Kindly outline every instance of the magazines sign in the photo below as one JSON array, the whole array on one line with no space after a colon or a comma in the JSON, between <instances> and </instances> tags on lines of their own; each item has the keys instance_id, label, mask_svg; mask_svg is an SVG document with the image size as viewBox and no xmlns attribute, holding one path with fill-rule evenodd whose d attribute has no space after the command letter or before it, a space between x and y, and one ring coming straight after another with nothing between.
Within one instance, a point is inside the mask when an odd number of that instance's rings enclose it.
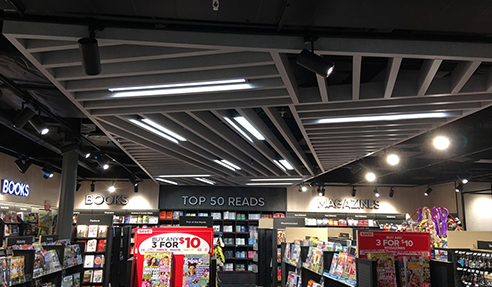
<instances>
[{"instance_id":1,"label":"magazines sign","mask_svg":"<svg viewBox=\"0 0 492 287\"><path fill-rule=\"evenodd\" d=\"M378 231L357 230L357 249L359 254L358 258L367 258L367 254L391 254L395 256L401 256L405 257L409 256L430 257L430 237L429 233L413 232L406 232L402 233Z\"/></svg>"},{"instance_id":2,"label":"magazines sign","mask_svg":"<svg viewBox=\"0 0 492 287\"><path fill-rule=\"evenodd\" d=\"M137 281L142 283L145 265L145 255L154 252L163 252L172 254L173 283L174 287L182 286L183 282L183 265L185 257L191 255L195 256L201 254L211 255L213 250L213 228L185 228L137 228L135 234L135 255L137 258Z\"/></svg>"}]
</instances>

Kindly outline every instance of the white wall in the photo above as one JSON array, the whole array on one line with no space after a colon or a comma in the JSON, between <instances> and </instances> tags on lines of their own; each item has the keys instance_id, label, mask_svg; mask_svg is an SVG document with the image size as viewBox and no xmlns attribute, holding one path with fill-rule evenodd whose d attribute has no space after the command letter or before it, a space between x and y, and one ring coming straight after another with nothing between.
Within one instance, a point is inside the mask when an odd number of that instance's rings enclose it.
<instances>
[{"instance_id":1,"label":"white wall","mask_svg":"<svg viewBox=\"0 0 492 287\"><path fill-rule=\"evenodd\" d=\"M81 182L82 186L76 194L75 199L74 209L97 209L116 210L120 209L141 210L158 209L159 195L159 185L151 180L145 180L139 184L139 192L135 194L133 186L128 181L120 182L115 182L116 191L113 193L108 192L108 188L112 183L112 181L99 181L95 182L95 192L90 192L90 181ZM92 195L100 195L104 196L112 194L113 195L127 195L129 199L129 203L126 205L108 205L104 203L100 205L93 204L91 205L85 205L85 196L89 194Z\"/></svg>"},{"instance_id":2,"label":"white wall","mask_svg":"<svg viewBox=\"0 0 492 287\"><path fill-rule=\"evenodd\" d=\"M29 185L29 189L30 193L28 197L24 197L12 195L4 195L0 193L0 200L3 204L9 202L27 204L44 205L45 200L50 200L52 207L58 207L60 184L60 174L55 173L53 177L49 179L44 179L41 172L42 168L35 165L31 165L27 172L23 174L19 172L17 167L14 162L17 158L12 157L5 154L0 154L0 179L8 179L12 181L30 184Z\"/></svg>"},{"instance_id":3,"label":"white wall","mask_svg":"<svg viewBox=\"0 0 492 287\"><path fill-rule=\"evenodd\" d=\"M466 194L467 191L486 190L491 190L491 183L470 183L465 185L464 192L464 197L466 228L467 231L492 231L492 195L490 191L488 191L488 194Z\"/></svg>"},{"instance_id":4,"label":"white wall","mask_svg":"<svg viewBox=\"0 0 492 287\"><path fill-rule=\"evenodd\" d=\"M377 199L380 201L380 209L330 209L331 212L350 213L407 213L412 214L416 209L426 206L428 207L439 206L447 207L450 212L456 212L456 195L454 189L454 183L432 186L433 190L429 197L423 196L427 186L412 188L407 188L395 187L394 197L389 198L389 187L381 187L377 189L381 195L378 199L374 195L374 187L356 187L357 191L355 199ZM313 200L317 196L310 191L304 193L300 193L297 186L288 189L287 194L287 211L294 212L326 212L326 210L317 210ZM353 198L351 195L352 187L335 187L327 186L326 189L325 197L335 199Z\"/></svg>"}]
</instances>

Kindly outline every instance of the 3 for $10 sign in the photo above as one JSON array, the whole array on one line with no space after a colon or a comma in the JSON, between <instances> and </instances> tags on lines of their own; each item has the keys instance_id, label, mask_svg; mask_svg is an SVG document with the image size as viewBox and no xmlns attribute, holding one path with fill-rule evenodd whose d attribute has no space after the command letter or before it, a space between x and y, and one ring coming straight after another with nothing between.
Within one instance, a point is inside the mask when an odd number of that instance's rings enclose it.
<instances>
[{"instance_id":1,"label":"3 for $10 sign","mask_svg":"<svg viewBox=\"0 0 492 287\"><path fill-rule=\"evenodd\" d=\"M147 251L160 251L171 252L174 254L205 254L211 252L212 245L211 238L207 240L209 236L200 234L202 232L196 230L188 232L177 232L161 233L157 231L160 229L137 229L137 236L143 240L139 240L138 251L141 255Z\"/></svg>"}]
</instances>

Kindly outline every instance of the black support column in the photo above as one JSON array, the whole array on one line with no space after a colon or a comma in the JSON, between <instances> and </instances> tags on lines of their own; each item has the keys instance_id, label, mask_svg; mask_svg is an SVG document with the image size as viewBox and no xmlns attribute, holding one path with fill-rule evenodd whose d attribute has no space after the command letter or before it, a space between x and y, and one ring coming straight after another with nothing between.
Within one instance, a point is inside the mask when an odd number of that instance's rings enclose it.
<instances>
[{"instance_id":1,"label":"black support column","mask_svg":"<svg viewBox=\"0 0 492 287\"><path fill-rule=\"evenodd\" d=\"M77 177L78 159L77 151L73 150L63 154L63 158L59 199L59 208L57 229L60 239L71 239L72 225L74 205L75 193Z\"/></svg>"}]
</instances>

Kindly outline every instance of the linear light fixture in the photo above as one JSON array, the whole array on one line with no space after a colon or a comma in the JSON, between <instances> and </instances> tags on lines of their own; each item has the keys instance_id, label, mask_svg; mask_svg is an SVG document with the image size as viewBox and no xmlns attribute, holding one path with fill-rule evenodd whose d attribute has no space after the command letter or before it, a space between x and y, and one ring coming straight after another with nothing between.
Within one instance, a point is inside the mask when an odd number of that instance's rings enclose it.
<instances>
[{"instance_id":1,"label":"linear light fixture","mask_svg":"<svg viewBox=\"0 0 492 287\"><path fill-rule=\"evenodd\" d=\"M434 113L426 113L404 114L385 115L369 116L344 117L336 118L331 118L319 119L316 123L324 124L335 123L344 123L357 122L380 121L386 121L403 120L412 119L435 118L443 118L449 116L445 113L441 112L436 112Z\"/></svg>"},{"instance_id":2,"label":"linear light fixture","mask_svg":"<svg viewBox=\"0 0 492 287\"><path fill-rule=\"evenodd\" d=\"M209 177L212 175L204 174L201 174L197 175L159 175L160 178L187 178L204 177Z\"/></svg>"},{"instance_id":3,"label":"linear light fixture","mask_svg":"<svg viewBox=\"0 0 492 287\"><path fill-rule=\"evenodd\" d=\"M215 185L215 182L211 180L205 178L201 178L197 177L196 179L195 177L195 180L199 180L198 181L212 185Z\"/></svg>"},{"instance_id":4,"label":"linear light fixture","mask_svg":"<svg viewBox=\"0 0 492 287\"><path fill-rule=\"evenodd\" d=\"M284 171L286 171L286 168L281 164L280 163L280 162L274 159L273 161L278 167Z\"/></svg>"},{"instance_id":5,"label":"linear light fixture","mask_svg":"<svg viewBox=\"0 0 492 287\"><path fill-rule=\"evenodd\" d=\"M241 170L242 169L238 166L226 160L222 159L221 162L232 167L237 170Z\"/></svg>"},{"instance_id":6,"label":"linear light fixture","mask_svg":"<svg viewBox=\"0 0 492 287\"><path fill-rule=\"evenodd\" d=\"M178 140L156 129L138 120L134 119L129 119L129 121L151 132L168 140L177 144L179 143Z\"/></svg>"},{"instance_id":7,"label":"linear light fixture","mask_svg":"<svg viewBox=\"0 0 492 287\"><path fill-rule=\"evenodd\" d=\"M255 128L253 126L246 118L242 117L234 117L235 120L249 132L259 140L265 140L265 139L259 131Z\"/></svg>"},{"instance_id":8,"label":"linear light fixture","mask_svg":"<svg viewBox=\"0 0 492 287\"><path fill-rule=\"evenodd\" d=\"M278 186L293 185L293 183L289 182L263 182L261 183L246 183L246 185L251 186L267 186L265 185L274 186Z\"/></svg>"},{"instance_id":9,"label":"linear light fixture","mask_svg":"<svg viewBox=\"0 0 492 287\"><path fill-rule=\"evenodd\" d=\"M227 80L208 81L198 82L183 83L171 84L156 85L140 86L129 87L109 88L108 91L115 92L126 91L137 90L160 89L175 88L182 87L203 86L216 85L231 84L244 83L248 82L244 79L231 79Z\"/></svg>"},{"instance_id":10,"label":"linear light fixture","mask_svg":"<svg viewBox=\"0 0 492 287\"><path fill-rule=\"evenodd\" d=\"M253 142L253 141L249 135L248 135L238 126L229 118L228 117L224 117L225 120L235 129L242 135L246 138L251 142Z\"/></svg>"},{"instance_id":11,"label":"linear light fixture","mask_svg":"<svg viewBox=\"0 0 492 287\"><path fill-rule=\"evenodd\" d=\"M248 83L241 83L237 84L210 85L205 86L185 87L178 88L156 89L118 92L113 94L112 97L118 98L125 97L154 96L165 95L173 95L195 93L200 93L211 92L226 91L241 90L250 89L253 87Z\"/></svg>"},{"instance_id":12,"label":"linear light fixture","mask_svg":"<svg viewBox=\"0 0 492 287\"><path fill-rule=\"evenodd\" d=\"M254 179L250 179L250 181L255 182L272 181L296 181L303 180L303 178L252 178Z\"/></svg>"},{"instance_id":13,"label":"linear light fixture","mask_svg":"<svg viewBox=\"0 0 492 287\"><path fill-rule=\"evenodd\" d=\"M145 118L143 118L142 121L143 122L165 133L179 140L180 141L186 141L186 139L170 130L155 122L149 119Z\"/></svg>"},{"instance_id":14,"label":"linear light fixture","mask_svg":"<svg viewBox=\"0 0 492 287\"><path fill-rule=\"evenodd\" d=\"M233 167L224 163L220 160L214 160L214 162L227 168L233 171L235 171L237 170Z\"/></svg>"},{"instance_id":15,"label":"linear light fixture","mask_svg":"<svg viewBox=\"0 0 492 287\"><path fill-rule=\"evenodd\" d=\"M278 161L281 163L279 164L281 164L288 170L293 170L294 168L287 160L283 159L282 159Z\"/></svg>"},{"instance_id":16,"label":"linear light fixture","mask_svg":"<svg viewBox=\"0 0 492 287\"><path fill-rule=\"evenodd\" d=\"M178 185L178 183L173 181L160 178L156 178L156 180L166 183L174 185Z\"/></svg>"}]
</instances>

